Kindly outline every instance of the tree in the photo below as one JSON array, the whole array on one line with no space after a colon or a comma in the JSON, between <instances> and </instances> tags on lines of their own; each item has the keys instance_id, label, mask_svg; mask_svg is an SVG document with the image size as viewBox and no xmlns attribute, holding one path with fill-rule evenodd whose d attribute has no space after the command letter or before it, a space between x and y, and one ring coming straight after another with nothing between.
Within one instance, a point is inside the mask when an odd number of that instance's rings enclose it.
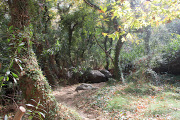
<instances>
[{"instance_id":1,"label":"tree","mask_svg":"<svg viewBox=\"0 0 180 120\"><path fill-rule=\"evenodd\" d=\"M60 61L65 61L63 62L67 63L61 66L68 68L74 66L74 67L78 67L80 63L87 61L91 61L89 59L90 56L94 56L90 53L94 53L93 48L96 46L94 37L97 32L94 29L97 23L96 22L97 17L95 12L93 11L95 10L89 10L85 5L79 6L73 5L70 4L69 6L65 4L61 3L58 8L59 14L61 16L59 27L59 39L57 44L59 44L59 51L56 51L56 54L63 53L63 54L57 56L62 60ZM76 6L75 10L74 8ZM73 8L73 12L72 10Z\"/></svg>"},{"instance_id":2,"label":"tree","mask_svg":"<svg viewBox=\"0 0 180 120\"><path fill-rule=\"evenodd\" d=\"M14 71L14 73L18 74L19 72L19 78L18 82L22 91L27 104L29 109L31 109L33 113L37 113L35 117L32 119L40 119L39 117L49 120L58 118L59 120L60 118L58 111L58 105L55 99L51 94L51 89L46 79L43 75L41 70L39 66L35 55L32 49L32 43L30 38L31 38L33 33L32 32L30 22L30 15L29 10L34 1L24 0L9 0L8 2L10 11L11 21L11 28L9 32L10 32L10 42L12 43L11 48L11 50L14 55L13 55L16 60L16 63L15 60L13 65ZM35 107L38 106L38 108Z\"/></svg>"},{"instance_id":3,"label":"tree","mask_svg":"<svg viewBox=\"0 0 180 120\"><path fill-rule=\"evenodd\" d=\"M114 72L116 73L114 73L117 80L120 80L121 77L123 81L123 76L120 69L121 69L120 66L119 60L120 52L124 42L122 40L123 36L121 34L118 38L117 44L116 45L114 59L113 63L114 67ZM101 8L93 4L88 0L85 0L83 1L92 7L98 10L103 12L110 11L112 10L112 6L109 6L108 11L106 6L103 11L102 9L101 11ZM119 25L117 18L118 17L114 17L113 19L112 17L112 21L114 29L114 30L118 32L121 32L121 28L120 30ZM111 13L110 13L106 15L109 15L109 19L111 19L110 16L111 18ZM110 37L113 38L113 37L114 36Z\"/></svg>"},{"instance_id":4,"label":"tree","mask_svg":"<svg viewBox=\"0 0 180 120\"><path fill-rule=\"evenodd\" d=\"M132 37L130 33L130 31L137 31L143 27L147 27L149 25L154 27L159 25L170 21L178 16L179 10L177 6L179 6L179 2L175 1L164 1L164 0L160 2L159 0L149 1L139 1L140 5L139 7L136 7L127 0L122 0L120 1L116 0L108 5L103 7L99 7L88 0L84 0L85 3L99 11L102 11L107 17L109 14L110 19L112 19L115 32L112 34L105 34L109 37L114 39L117 38L118 40L116 45L114 62L115 74L117 80L120 80L121 77L123 81L123 76L120 65L119 60L121 50L126 37ZM176 12L171 13L169 12L173 10ZM147 32L147 37L149 34L147 30ZM147 39L146 38L146 43L148 43ZM146 12L148 11L154 11L152 12Z\"/></svg>"}]
</instances>

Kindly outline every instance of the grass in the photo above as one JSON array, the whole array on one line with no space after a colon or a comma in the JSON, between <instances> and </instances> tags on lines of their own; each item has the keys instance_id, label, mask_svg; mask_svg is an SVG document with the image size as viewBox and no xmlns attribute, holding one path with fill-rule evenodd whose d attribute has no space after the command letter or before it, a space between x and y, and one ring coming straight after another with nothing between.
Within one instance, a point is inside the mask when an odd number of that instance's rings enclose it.
<instances>
[{"instance_id":1,"label":"grass","mask_svg":"<svg viewBox=\"0 0 180 120\"><path fill-rule=\"evenodd\" d=\"M178 119L176 120L180 119L180 97L179 93L169 92L161 92L163 93L159 93L153 101L149 106L149 107L146 112L146 115L150 113L153 117L154 116L158 115L166 117L168 116L171 116L172 119Z\"/></svg>"},{"instance_id":2,"label":"grass","mask_svg":"<svg viewBox=\"0 0 180 120\"><path fill-rule=\"evenodd\" d=\"M138 84L130 83L124 86L120 85L111 86L107 86L98 91L97 93L93 95L94 101L91 98L91 106L93 106L93 108L101 108L100 110L108 114L110 120L111 119L163 119L168 119L179 120L180 118L180 96L178 87L175 87L171 85L161 86L155 86L148 84Z\"/></svg>"},{"instance_id":3,"label":"grass","mask_svg":"<svg viewBox=\"0 0 180 120\"><path fill-rule=\"evenodd\" d=\"M109 100L107 108L111 110L118 109L122 109L126 107L126 105L128 105L130 101L126 98L124 97L117 97L119 96L115 97L110 101Z\"/></svg>"}]
</instances>

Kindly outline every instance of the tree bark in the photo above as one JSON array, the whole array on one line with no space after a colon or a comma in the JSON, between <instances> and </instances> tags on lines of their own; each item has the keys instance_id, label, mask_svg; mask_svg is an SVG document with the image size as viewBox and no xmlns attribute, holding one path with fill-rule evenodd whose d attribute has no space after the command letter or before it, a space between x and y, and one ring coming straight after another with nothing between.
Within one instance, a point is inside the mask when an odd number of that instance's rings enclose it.
<instances>
[{"instance_id":1,"label":"tree bark","mask_svg":"<svg viewBox=\"0 0 180 120\"><path fill-rule=\"evenodd\" d=\"M145 35L144 39L145 45L145 55L148 55L150 51L150 46L149 45L151 33L151 26L148 26L144 28L145 30L146 35Z\"/></svg>"},{"instance_id":2,"label":"tree bark","mask_svg":"<svg viewBox=\"0 0 180 120\"><path fill-rule=\"evenodd\" d=\"M117 42L115 51L114 66L114 70L115 78L119 81L121 81L121 77L122 78L122 82L124 82L121 69L119 58L121 50L123 46L124 42L122 42L121 38L122 40L122 36L120 36Z\"/></svg>"},{"instance_id":3,"label":"tree bark","mask_svg":"<svg viewBox=\"0 0 180 120\"><path fill-rule=\"evenodd\" d=\"M72 40L72 36L73 30L71 28L71 24L69 27L69 32L68 45L68 50L69 64L70 65L69 68L72 64L72 58L71 60L72 56L71 58L71 52Z\"/></svg>"},{"instance_id":4,"label":"tree bark","mask_svg":"<svg viewBox=\"0 0 180 120\"><path fill-rule=\"evenodd\" d=\"M108 70L109 68L109 57L106 53L105 56L106 54L105 58L106 56L105 60L106 58L106 64L105 69ZM107 46L108 36L106 36L104 42L104 46L106 52L107 50Z\"/></svg>"},{"instance_id":5,"label":"tree bark","mask_svg":"<svg viewBox=\"0 0 180 120\"><path fill-rule=\"evenodd\" d=\"M13 33L15 37L16 38L11 40L15 45L16 46L18 45L20 41L18 40L22 39L25 44L23 47L25 48L18 53L17 52L17 57L21 60L21 64L24 71L20 71L23 69L19 69L19 65L14 63L14 67L18 74L19 73L20 73L18 82L22 91L22 92L27 104L31 104L27 108L32 110L33 112L37 112L36 117L34 115L33 119L40 119L40 116L42 119L51 120L61 116L58 115L58 105L54 97L51 93L51 89L46 79L43 75L36 58L31 46L30 41L28 38L28 30L29 22L30 18L28 12L29 4L29 0L9 0L8 2L10 10L11 20L11 24L14 28L14 32ZM40 112L44 113L45 117L39 115L38 113L42 113ZM12 48L12 52L14 52L16 48ZM26 28L26 31L23 30Z\"/></svg>"}]
</instances>

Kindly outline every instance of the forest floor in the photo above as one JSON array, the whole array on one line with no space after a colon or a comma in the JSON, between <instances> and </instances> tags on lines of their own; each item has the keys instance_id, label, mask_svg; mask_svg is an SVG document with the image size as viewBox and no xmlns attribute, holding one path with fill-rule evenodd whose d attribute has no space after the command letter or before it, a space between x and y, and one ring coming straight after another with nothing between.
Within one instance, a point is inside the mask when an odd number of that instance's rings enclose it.
<instances>
[{"instance_id":1,"label":"forest floor","mask_svg":"<svg viewBox=\"0 0 180 120\"><path fill-rule=\"evenodd\" d=\"M54 95L58 103L60 103L75 111L79 113L80 117L82 117L83 120L90 120L92 119L107 120L104 115L97 113L92 108L92 111L88 111L86 110L90 108L86 108L85 103L88 98L97 92L97 90L86 90L77 92L75 91L76 87L80 85L81 84L78 84L69 86L63 87L61 87L53 91L53 95ZM94 88L95 87L98 87L100 89L107 83L103 82L101 83L96 83L92 84Z\"/></svg>"},{"instance_id":2,"label":"forest floor","mask_svg":"<svg viewBox=\"0 0 180 120\"><path fill-rule=\"evenodd\" d=\"M53 91L53 94L58 102L79 113L80 117L84 120L101 120L124 119L135 119L139 120L144 119L163 120L167 119L174 120L180 120L180 91L179 87L174 87L171 85L163 86L141 85L127 84L129 85L122 85L117 83L113 85L108 84L103 82L104 83L99 83L91 84L95 87L100 87L96 90L85 90L77 92L75 90L79 84L63 87L61 87Z\"/></svg>"},{"instance_id":3,"label":"forest floor","mask_svg":"<svg viewBox=\"0 0 180 120\"><path fill-rule=\"evenodd\" d=\"M92 86L100 88L95 90L84 90L77 92L75 91L76 87L80 85L80 84L71 85L63 87L58 88L52 92L56 99L59 104L61 116L65 119L70 120L118 120L122 119L131 120L180 120L180 85L178 81L176 85L163 84L159 86L155 86L151 84L147 83L138 84L136 83L129 83L125 85L116 82L112 83L107 83L104 82L100 83L96 83L92 84ZM7 116L12 119L13 112ZM0 112L3 107L0 106ZM4 117L0 117L0 119ZM13 109L13 107L10 108ZM15 105L14 108L15 110Z\"/></svg>"}]
</instances>

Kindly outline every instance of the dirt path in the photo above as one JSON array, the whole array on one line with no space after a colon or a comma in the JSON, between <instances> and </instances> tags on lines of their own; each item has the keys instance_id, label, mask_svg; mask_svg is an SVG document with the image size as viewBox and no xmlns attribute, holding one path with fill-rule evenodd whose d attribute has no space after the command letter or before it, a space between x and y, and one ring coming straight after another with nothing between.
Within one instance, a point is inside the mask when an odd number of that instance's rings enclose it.
<instances>
[{"instance_id":1,"label":"dirt path","mask_svg":"<svg viewBox=\"0 0 180 120\"><path fill-rule=\"evenodd\" d=\"M81 106L80 104L82 104L82 106L84 105L83 104L82 98L93 94L97 91L93 90L87 90L79 91L78 94L75 90L78 85L79 85L81 84L77 84L75 85L68 86L64 87L61 87L53 91L53 94L58 102L65 105L78 112L83 119L84 120L103 120L103 118L99 113L98 115L93 112L92 113L90 112L86 112L84 108L83 110L83 107L82 107L78 107ZM104 86L105 84L103 81L102 83L98 83L92 84L95 88L96 87L100 88Z\"/></svg>"}]
</instances>

